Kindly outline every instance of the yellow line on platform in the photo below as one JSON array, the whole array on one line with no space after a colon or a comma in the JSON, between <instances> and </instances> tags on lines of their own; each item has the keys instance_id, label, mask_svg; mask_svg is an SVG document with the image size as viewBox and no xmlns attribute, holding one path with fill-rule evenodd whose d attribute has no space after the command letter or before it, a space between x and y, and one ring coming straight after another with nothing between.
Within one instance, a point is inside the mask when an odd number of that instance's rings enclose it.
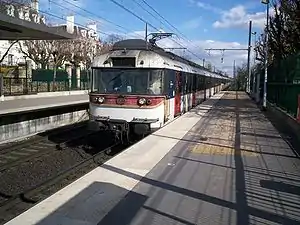
<instances>
[{"instance_id":1,"label":"yellow line on platform","mask_svg":"<svg viewBox=\"0 0 300 225\"><path fill-rule=\"evenodd\" d=\"M208 144L199 144L191 147L191 152L193 153L209 155L233 155L252 156L258 156L258 154L254 152L249 151L241 150L236 151L234 148L230 147L216 146Z\"/></svg>"}]
</instances>

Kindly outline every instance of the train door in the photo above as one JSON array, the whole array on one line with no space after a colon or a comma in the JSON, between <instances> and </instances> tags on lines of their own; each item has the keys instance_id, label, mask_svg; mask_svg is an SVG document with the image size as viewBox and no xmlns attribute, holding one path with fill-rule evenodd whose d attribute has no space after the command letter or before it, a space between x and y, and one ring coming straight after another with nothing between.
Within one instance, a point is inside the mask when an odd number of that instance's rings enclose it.
<instances>
[{"instance_id":1,"label":"train door","mask_svg":"<svg viewBox=\"0 0 300 225\"><path fill-rule=\"evenodd\" d=\"M181 73L177 71L176 73L175 92L175 116L176 116L181 113L181 103L182 87L182 75Z\"/></svg>"}]
</instances>

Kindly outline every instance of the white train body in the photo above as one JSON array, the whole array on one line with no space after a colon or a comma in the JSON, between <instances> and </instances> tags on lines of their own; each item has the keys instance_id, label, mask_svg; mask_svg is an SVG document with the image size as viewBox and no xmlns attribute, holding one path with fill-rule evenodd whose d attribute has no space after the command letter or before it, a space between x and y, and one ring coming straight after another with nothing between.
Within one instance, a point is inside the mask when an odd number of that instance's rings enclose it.
<instances>
[{"instance_id":1,"label":"white train body","mask_svg":"<svg viewBox=\"0 0 300 225\"><path fill-rule=\"evenodd\" d=\"M154 46L146 46L146 41L135 39L121 41L116 43L111 51L95 58L92 64L92 68L90 100L90 121L93 127L104 127L111 130L117 130L121 132L128 132L130 130L137 134L150 132L150 130L159 128L179 115L187 111L215 93L223 89L228 84L229 79L218 74L210 72L198 65L182 58L174 54L166 52L162 49Z\"/></svg>"}]
</instances>

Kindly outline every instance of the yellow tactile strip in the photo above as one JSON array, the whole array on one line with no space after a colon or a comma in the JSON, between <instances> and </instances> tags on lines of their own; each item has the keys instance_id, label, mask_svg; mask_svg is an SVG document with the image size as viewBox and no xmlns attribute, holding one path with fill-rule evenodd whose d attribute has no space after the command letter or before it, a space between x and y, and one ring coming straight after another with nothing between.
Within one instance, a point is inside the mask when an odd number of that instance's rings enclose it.
<instances>
[{"instance_id":1,"label":"yellow tactile strip","mask_svg":"<svg viewBox=\"0 0 300 225\"><path fill-rule=\"evenodd\" d=\"M216 146L214 145L201 143L193 146L191 146L191 152L194 153L202 154L207 155L233 155L252 156L257 156L259 155L255 152L248 150L241 150L237 151L233 148L232 147L220 146Z\"/></svg>"}]
</instances>

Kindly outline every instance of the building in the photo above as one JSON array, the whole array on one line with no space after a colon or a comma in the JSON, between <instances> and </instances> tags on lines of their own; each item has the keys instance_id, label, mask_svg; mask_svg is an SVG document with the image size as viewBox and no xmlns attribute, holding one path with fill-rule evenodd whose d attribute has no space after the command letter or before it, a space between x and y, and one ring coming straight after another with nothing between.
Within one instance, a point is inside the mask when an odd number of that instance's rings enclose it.
<instances>
[{"instance_id":1,"label":"building","mask_svg":"<svg viewBox=\"0 0 300 225\"><path fill-rule=\"evenodd\" d=\"M89 24L85 27L76 26L74 22L75 18L74 16L67 16L66 19L66 23L64 24L58 24L52 27L58 28L71 34L77 36L81 38L90 38L95 41L95 43L99 41L99 36L97 32L97 25L95 24ZM0 40L0 60L9 48L10 48L9 52L8 53L1 63L2 66L16 66L20 64L25 64L25 62L29 59L26 59L24 54L20 51L19 45L18 43L12 46L10 49L11 41L4 40ZM37 0L32 0L31 6L37 13L39 10L39 1ZM39 67L33 62L32 62L34 67ZM25 47L23 50L27 51L26 50ZM19 42L22 44L22 41Z\"/></svg>"}]
</instances>

